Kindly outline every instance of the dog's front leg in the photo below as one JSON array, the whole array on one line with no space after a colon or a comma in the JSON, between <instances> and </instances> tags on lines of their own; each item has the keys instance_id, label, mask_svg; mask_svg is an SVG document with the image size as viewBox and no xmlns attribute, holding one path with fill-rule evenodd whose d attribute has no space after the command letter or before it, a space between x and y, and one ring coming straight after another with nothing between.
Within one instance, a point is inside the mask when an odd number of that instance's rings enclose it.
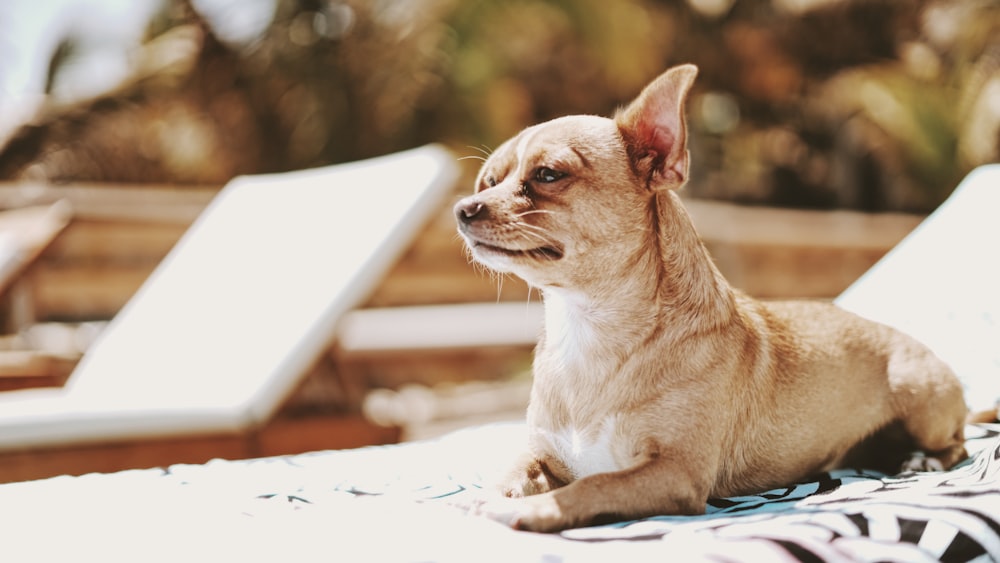
<instances>
[{"instance_id":1,"label":"dog's front leg","mask_svg":"<svg viewBox=\"0 0 1000 563\"><path fill-rule=\"evenodd\" d=\"M708 473L695 467L685 467L678 461L656 456L637 466L621 471L591 475L541 494L511 499L483 508L486 514L517 529L541 532L553 532L569 528L637 518L661 514L679 515L703 514L711 484L704 476Z\"/></svg>"},{"instance_id":2,"label":"dog's front leg","mask_svg":"<svg viewBox=\"0 0 1000 563\"><path fill-rule=\"evenodd\" d=\"M505 497L516 498L541 494L564 486L569 482L557 476L556 472L567 473L559 460L551 456L543 455L539 456L526 451L516 462L512 468L501 482L500 491Z\"/></svg>"}]
</instances>

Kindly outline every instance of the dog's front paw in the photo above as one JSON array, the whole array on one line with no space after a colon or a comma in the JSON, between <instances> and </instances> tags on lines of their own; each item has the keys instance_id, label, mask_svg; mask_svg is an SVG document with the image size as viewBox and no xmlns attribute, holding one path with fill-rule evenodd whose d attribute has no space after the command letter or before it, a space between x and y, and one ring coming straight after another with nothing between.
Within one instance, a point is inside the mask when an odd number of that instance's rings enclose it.
<instances>
[{"instance_id":1,"label":"dog's front paw","mask_svg":"<svg viewBox=\"0 0 1000 563\"><path fill-rule=\"evenodd\" d=\"M528 456L518 462L500 486L500 491L505 497L514 498L526 497L545 493L565 485L549 472L545 464L533 457Z\"/></svg>"},{"instance_id":2,"label":"dog's front paw","mask_svg":"<svg viewBox=\"0 0 1000 563\"><path fill-rule=\"evenodd\" d=\"M548 533L560 531L572 527L574 523L567 516L551 494L542 494L521 499L522 508L510 520L511 527L519 530Z\"/></svg>"},{"instance_id":3,"label":"dog's front paw","mask_svg":"<svg viewBox=\"0 0 1000 563\"><path fill-rule=\"evenodd\" d=\"M532 479L522 475L522 478L510 480L500 486L500 491L503 496L509 498L520 498L540 494L547 492L552 488L543 480Z\"/></svg>"},{"instance_id":4,"label":"dog's front paw","mask_svg":"<svg viewBox=\"0 0 1000 563\"><path fill-rule=\"evenodd\" d=\"M545 494L519 498L504 498L488 500L477 504L469 513L484 516L518 530L540 532L554 532L569 528L571 524L551 495Z\"/></svg>"}]
</instances>

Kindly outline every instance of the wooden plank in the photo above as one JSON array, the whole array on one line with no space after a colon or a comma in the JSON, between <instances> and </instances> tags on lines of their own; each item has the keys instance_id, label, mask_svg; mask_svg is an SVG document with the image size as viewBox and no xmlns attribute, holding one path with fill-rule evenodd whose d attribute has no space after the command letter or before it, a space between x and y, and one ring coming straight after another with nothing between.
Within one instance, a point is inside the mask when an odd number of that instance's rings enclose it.
<instances>
[{"instance_id":1,"label":"wooden plank","mask_svg":"<svg viewBox=\"0 0 1000 563\"><path fill-rule=\"evenodd\" d=\"M23 209L11 210L0 213L0 292L5 291L43 251L67 225L72 214L67 202L57 202L50 205L29 207Z\"/></svg>"},{"instance_id":2,"label":"wooden plank","mask_svg":"<svg viewBox=\"0 0 1000 563\"><path fill-rule=\"evenodd\" d=\"M0 375L0 392L19 390L24 389L60 387L66 382L66 376L59 376L46 373L40 373L35 375L18 375L10 374Z\"/></svg>"},{"instance_id":3,"label":"wooden plank","mask_svg":"<svg viewBox=\"0 0 1000 563\"><path fill-rule=\"evenodd\" d=\"M81 183L56 186L32 183L9 183L0 183L0 208L12 208L51 203L58 200L64 200L70 203L77 217L90 220L156 222L190 224L216 195L221 187L217 186L196 186L184 187L148 184L93 184Z\"/></svg>"},{"instance_id":4,"label":"wooden plank","mask_svg":"<svg viewBox=\"0 0 1000 563\"><path fill-rule=\"evenodd\" d=\"M359 309L346 314L339 325L337 336L337 348L342 358L382 357L387 353L417 351L446 351L476 349L493 346L531 348L536 344L541 330L543 313L540 303L472 303L456 305L422 306L375 309Z\"/></svg>"},{"instance_id":5,"label":"wooden plank","mask_svg":"<svg viewBox=\"0 0 1000 563\"><path fill-rule=\"evenodd\" d=\"M225 434L168 438L154 438L137 441L92 444L68 447L0 452L0 483L37 479L61 475L79 475L95 472L110 472L166 466L181 463L203 463L215 458L244 459L263 456L292 454L323 449L339 449L397 442L401 433L398 428L377 426L357 415L327 415L274 421L264 428L244 434Z\"/></svg>"},{"instance_id":6,"label":"wooden plank","mask_svg":"<svg viewBox=\"0 0 1000 563\"><path fill-rule=\"evenodd\" d=\"M68 319L111 319L131 297L180 238L186 229L186 225L174 223L107 222L88 220L74 220L49 247L31 270L28 290L33 300L34 314L37 320Z\"/></svg>"},{"instance_id":7,"label":"wooden plank","mask_svg":"<svg viewBox=\"0 0 1000 563\"><path fill-rule=\"evenodd\" d=\"M0 391L40 387L58 387L64 384L76 363L76 359L58 356L37 351L27 350L6 350L0 352Z\"/></svg>"},{"instance_id":8,"label":"wooden plank","mask_svg":"<svg viewBox=\"0 0 1000 563\"><path fill-rule=\"evenodd\" d=\"M110 319L121 309L155 268L156 264L123 265L119 264L96 266L80 266L38 267L31 272L31 290L34 301L36 318L41 321L56 319L78 319L83 320Z\"/></svg>"},{"instance_id":9,"label":"wooden plank","mask_svg":"<svg viewBox=\"0 0 1000 563\"><path fill-rule=\"evenodd\" d=\"M189 225L185 223L152 223L113 221L99 221L84 219L75 219L50 246L46 251L43 258L44 262L60 264L69 263L147 263L158 264L176 243L187 229Z\"/></svg>"},{"instance_id":10,"label":"wooden plank","mask_svg":"<svg viewBox=\"0 0 1000 563\"><path fill-rule=\"evenodd\" d=\"M735 245L709 242L707 246L719 268L732 285L758 298L832 298L839 294L871 267L887 252L890 248L851 248Z\"/></svg>"},{"instance_id":11,"label":"wooden plank","mask_svg":"<svg viewBox=\"0 0 1000 563\"><path fill-rule=\"evenodd\" d=\"M398 442L401 436L401 429L396 426L384 426L376 425L359 415L316 415L307 417L277 418L259 431L254 438L254 457L283 455L322 450L355 448L370 445L378 445Z\"/></svg>"},{"instance_id":12,"label":"wooden plank","mask_svg":"<svg viewBox=\"0 0 1000 563\"><path fill-rule=\"evenodd\" d=\"M709 242L758 247L848 248L887 249L894 246L923 220L923 216L900 213L867 213L843 210L824 211L745 206L723 202L687 199L684 203L702 239Z\"/></svg>"},{"instance_id":13,"label":"wooden plank","mask_svg":"<svg viewBox=\"0 0 1000 563\"><path fill-rule=\"evenodd\" d=\"M850 211L821 211L750 207L720 202L688 200L685 204L701 236L721 271L734 286L760 298L834 298L871 267L921 222L922 216L897 213L872 214Z\"/></svg>"},{"instance_id":14,"label":"wooden plank","mask_svg":"<svg viewBox=\"0 0 1000 563\"><path fill-rule=\"evenodd\" d=\"M140 469L164 466L177 463L203 463L215 458L239 459L247 457L249 437L236 435L217 435L211 436L168 439L154 439L132 442L97 444L48 449L8 451L0 453L0 483L38 479L62 475L80 475L96 472L106 473L129 469Z\"/></svg>"}]
</instances>

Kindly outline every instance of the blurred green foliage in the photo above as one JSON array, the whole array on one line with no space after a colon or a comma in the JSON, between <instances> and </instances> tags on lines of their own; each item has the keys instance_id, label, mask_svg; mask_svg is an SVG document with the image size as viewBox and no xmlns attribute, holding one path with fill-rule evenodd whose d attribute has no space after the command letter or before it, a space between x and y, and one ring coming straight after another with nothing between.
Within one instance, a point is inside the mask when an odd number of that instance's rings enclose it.
<instances>
[{"instance_id":1,"label":"blurred green foliage","mask_svg":"<svg viewBox=\"0 0 1000 563\"><path fill-rule=\"evenodd\" d=\"M928 211L938 204L973 166L1000 160L1000 5L991 0L399 0L278 0L274 18L264 35L247 44L229 45L215 38L212 24L183 0L175 0L151 25L134 80L101 99L49 108L44 118L23 129L0 154L0 177L67 181L82 180L222 183L235 174L285 170L359 159L434 141L450 143L460 155L494 147L526 125L568 113L609 114L636 95L642 86L672 64L694 62L702 71L689 103L693 170L689 191L696 196L746 202L821 208Z\"/></svg>"}]
</instances>

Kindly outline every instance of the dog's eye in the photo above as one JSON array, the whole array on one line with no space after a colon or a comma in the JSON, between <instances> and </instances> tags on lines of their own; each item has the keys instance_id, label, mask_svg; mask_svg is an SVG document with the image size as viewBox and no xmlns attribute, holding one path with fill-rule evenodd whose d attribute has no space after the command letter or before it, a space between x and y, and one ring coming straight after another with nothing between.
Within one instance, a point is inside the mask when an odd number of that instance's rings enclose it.
<instances>
[{"instance_id":1,"label":"dog's eye","mask_svg":"<svg viewBox=\"0 0 1000 563\"><path fill-rule=\"evenodd\" d=\"M491 188L496 186L497 184L495 178L491 176L487 176L484 180L487 186L487 187Z\"/></svg>"},{"instance_id":2,"label":"dog's eye","mask_svg":"<svg viewBox=\"0 0 1000 563\"><path fill-rule=\"evenodd\" d=\"M554 170L547 167L540 167L535 171L534 180L541 183L553 183L565 177L566 173Z\"/></svg>"}]
</instances>

